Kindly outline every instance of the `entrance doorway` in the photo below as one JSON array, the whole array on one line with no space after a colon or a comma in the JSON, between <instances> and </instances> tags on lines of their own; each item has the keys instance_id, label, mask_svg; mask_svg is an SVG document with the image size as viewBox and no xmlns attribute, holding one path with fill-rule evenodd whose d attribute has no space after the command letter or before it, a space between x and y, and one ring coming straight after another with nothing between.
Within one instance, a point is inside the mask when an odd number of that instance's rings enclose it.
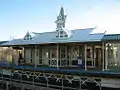
<instances>
[{"instance_id":1,"label":"entrance doorway","mask_svg":"<svg viewBox=\"0 0 120 90\"><path fill-rule=\"evenodd\" d=\"M100 48L95 48L95 55L94 53L95 57L95 67L99 68L100 70L102 67L102 49Z\"/></svg>"},{"instance_id":2,"label":"entrance doorway","mask_svg":"<svg viewBox=\"0 0 120 90\"><path fill-rule=\"evenodd\" d=\"M86 55L87 58L87 67L90 68L96 68L101 69L102 67L102 50L101 46L91 46L93 45L87 47L87 52L86 50L87 56Z\"/></svg>"}]
</instances>

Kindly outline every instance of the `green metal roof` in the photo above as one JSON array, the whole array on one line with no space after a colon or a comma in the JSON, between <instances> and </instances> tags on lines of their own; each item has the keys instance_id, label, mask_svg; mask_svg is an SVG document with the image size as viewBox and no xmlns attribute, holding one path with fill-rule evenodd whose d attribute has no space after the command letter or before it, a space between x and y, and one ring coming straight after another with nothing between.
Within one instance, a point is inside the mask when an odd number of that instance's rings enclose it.
<instances>
[{"instance_id":1,"label":"green metal roof","mask_svg":"<svg viewBox=\"0 0 120 90\"><path fill-rule=\"evenodd\" d=\"M8 41L0 41L0 44L6 43Z\"/></svg>"},{"instance_id":2,"label":"green metal roof","mask_svg":"<svg viewBox=\"0 0 120 90\"><path fill-rule=\"evenodd\" d=\"M103 35L105 36L101 39L104 41L114 41L118 40L116 41L120 40L120 34L110 34L106 35Z\"/></svg>"}]
</instances>

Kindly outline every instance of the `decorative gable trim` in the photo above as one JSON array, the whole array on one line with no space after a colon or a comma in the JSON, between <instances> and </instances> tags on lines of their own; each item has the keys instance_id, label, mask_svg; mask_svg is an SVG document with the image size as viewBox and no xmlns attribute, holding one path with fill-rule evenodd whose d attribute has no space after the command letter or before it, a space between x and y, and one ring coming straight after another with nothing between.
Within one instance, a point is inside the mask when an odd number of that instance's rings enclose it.
<instances>
[{"instance_id":1,"label":"decorative gable trim","mask_svg":"<svg viewBox=\"0 0 120 90\"><path fill-rule=\"evenodd\" d=\"M67 38L71 36L71 32L70 31L66 32L68 31L66 30L61 29L61 30L56 31L56 38L60 39Z\"/></svg>"},{"instance_id":2,"label":"decorative gable trim","mask_svg":"<svg viewBox=\"0 0 120 90\"><path fill-rule=\"evenodd\" d=\"M32 38L32 37L29 32L27 32L23 39L24 40L31 40Z\"/></svg>"}]
</instances>

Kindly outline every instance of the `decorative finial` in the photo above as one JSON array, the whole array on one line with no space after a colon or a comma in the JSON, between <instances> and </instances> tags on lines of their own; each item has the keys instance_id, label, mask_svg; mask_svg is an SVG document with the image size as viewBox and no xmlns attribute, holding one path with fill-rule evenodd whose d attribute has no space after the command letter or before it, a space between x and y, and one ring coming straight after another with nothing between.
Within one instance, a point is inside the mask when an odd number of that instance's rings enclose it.
<instances>
[{"instance_id":1,"label":"decorative finial","mask_svg":"<svg viewBox=\"0 0 120 90\"><path fill-rule=\"evenodd\" d=\"M56 30L56 34L57 32L56 37L59 39L67 38L71 36L71 32L70 31L65 29L65 28L66 15L64 15L64 8L62 6L60 10L59 16L57 16L57 20L55 22L57 27Z\"/></svg>"},{"instance_id":2,"label":"decorative finial","mask_svg":"<svg viewBox=\"0 0 120 90\"><path fill-rule=\"evenodd\" d=\"M64 10L62 6L59 14L59 16L57 16L57 20L54 22L57 24L57 28L65 28L65 25L66 15L64 15Z\"/></svg>"}]
</instances>

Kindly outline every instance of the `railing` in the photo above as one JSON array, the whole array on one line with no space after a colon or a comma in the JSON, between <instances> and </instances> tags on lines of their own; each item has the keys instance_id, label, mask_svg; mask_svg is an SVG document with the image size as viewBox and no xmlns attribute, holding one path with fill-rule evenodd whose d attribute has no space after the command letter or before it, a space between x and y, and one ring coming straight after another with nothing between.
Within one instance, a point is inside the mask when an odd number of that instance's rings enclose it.
<instances>
[{"instance_id":1,"label":"railing","mask_svg":"<svg viewBox=\"0 0 120 90\"><path fill-rule=\"evenodd\" d=\"M30 87L31 84L33 88L40 87L52 88L56 89L65 90L63 89L72 90L82 90L83 86L86 85L90 85L91 88L92 86L92 89L91 90L102 90L100 89L103 84L103 86L106 85L112 85L117 86L115 85L119 86L116 88L120 88L120 82L118 78L116 82L116 79L111 80L108 82L107 82L109 79L104 77L104 78L100 76L99 77L83 76L79 76L81 75L77 76L60 74L47 73L35 72L28 71L16 70L9 70L10 74L2 74L4 70L0 70L1 74L0 72L0 83L4 83L9 82L9 85L13 84L14 85L22 85ZM88 83L92 83L94 84L94 88L96 89L93 89L93 86L90 84ZM96 86L98 89L95 88ZM16 84L17 83L19 84Z\"/></svg>"},{"instance_id":2,"label":"railing","mask_svg":"<svg viewBox=\"0 0 120 90\"><path fill-rule=\"evenodd\" d=\"M58 81L57 79L56 81L57 77L52 77L51 74L47 74L47 77L46 74L43 73L43 76L42 74L40 75L39 73L38 77L35 73L31 74L33 72L26 71L26 72L19 70L21 71L13 70L7 70L11 73L7 74L2 74L3 71L1 69L0 78L0 84L1 82L4 83L9 82L9 85L15 83L13 84L19 83L16 85L18 85L17 87L22 84L24 85L28 84L29 85L33 85L33 88L37 87L36 86L44 88L44 87L49 88L54 88L51 90L58 89L62 90L64 89L77 90L79 87L79 81L75 81L71 83L68 83L70 82L66 79L62 78L63 76L60 78L59 76Z\"/></svg>"}]
</instances>

